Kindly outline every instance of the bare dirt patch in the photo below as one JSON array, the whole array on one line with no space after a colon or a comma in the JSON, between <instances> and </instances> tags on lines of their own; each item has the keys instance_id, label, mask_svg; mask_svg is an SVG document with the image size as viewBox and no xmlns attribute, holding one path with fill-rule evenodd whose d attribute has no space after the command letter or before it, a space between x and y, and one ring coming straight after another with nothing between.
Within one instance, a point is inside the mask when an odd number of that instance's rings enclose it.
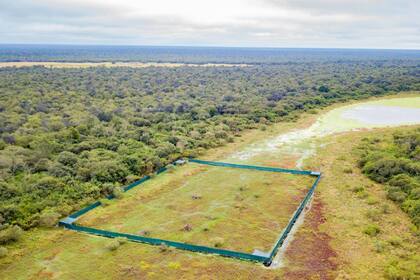
<instances>
[{"instance_id":1,"label":"bare dirt patch","mask_svg":"<svg viewBox=\"0 0 420 280\"><path fill-rule=\"evenodd\" d=\"M310 228L311 230L297 232L292 242L288 247L285 254L290 266L286 266L285 273L285 279L334 279L336 275L337 265L335 258L337 255L336 253L329 244L332 238L326 233L321 231L320 227L325 221L323 205L319 198L314 198L311 209L306 215L304 223L305 228Z\"/></svg>"}]
</instances>

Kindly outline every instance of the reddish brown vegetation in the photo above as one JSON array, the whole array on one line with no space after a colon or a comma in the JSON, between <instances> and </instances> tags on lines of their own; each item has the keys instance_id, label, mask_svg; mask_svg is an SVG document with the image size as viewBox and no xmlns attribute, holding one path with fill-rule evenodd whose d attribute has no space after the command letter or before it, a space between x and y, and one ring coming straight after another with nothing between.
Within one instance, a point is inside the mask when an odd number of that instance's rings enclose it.
<instances>
[{"instance_id":1,"label":"reddish brown vegetation","mask_svg":"<svg viewBox=\"0 0 420 280\"><path fill-rule=\"evenodd\" d=\"M335 261L336 253L329 244L330 240L332 239L327 233L320 231L320 226L325 222L325 218L323 214L323 203L318 199L314 199L311 209L306 215L303 228L304 227L312 230L310 231L301 231L297 233L294 239L287 249L286 253L286 257L290 265L286 270L284 275L286 279L335 279L337 266Z\"/></svg>"}]
</instances>

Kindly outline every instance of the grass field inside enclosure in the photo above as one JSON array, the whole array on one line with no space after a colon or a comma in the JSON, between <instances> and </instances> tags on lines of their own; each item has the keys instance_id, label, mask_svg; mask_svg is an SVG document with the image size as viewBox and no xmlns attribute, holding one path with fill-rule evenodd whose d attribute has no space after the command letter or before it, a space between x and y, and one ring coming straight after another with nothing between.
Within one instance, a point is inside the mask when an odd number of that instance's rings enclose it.
<instances>
[{"instance_id":1,"label":"grass field inside enclosure","mask_svg":"<svg viewBox=\"0 0 420 280\"><path fill-rule=\"evenodd\" d=\"M110 200L110 205L98 207L80 217L77 222L78 225L97 229L161 239L252 254L256 250L270 253L274 245L313 184L316 178L312 176L227 167L213 166L191 162L176 167L158 175L125 193L122 199Z\"/></svg>"}]
</instances>

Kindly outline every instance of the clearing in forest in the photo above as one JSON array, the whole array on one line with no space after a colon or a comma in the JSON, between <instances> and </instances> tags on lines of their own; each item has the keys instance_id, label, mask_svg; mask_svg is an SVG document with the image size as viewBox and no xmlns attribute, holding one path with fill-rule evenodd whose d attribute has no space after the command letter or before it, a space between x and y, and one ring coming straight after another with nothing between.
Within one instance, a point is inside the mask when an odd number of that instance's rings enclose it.
<instances>
[{"instance_id":1,"label":"clearing in forest","mask_svg":"<svg viewBox=\"0 0 420 280\"><path fill-rule=\"evenodd\" d=\"M313 176L301 176L294 174L238 168L214 166L191 162L185 165L176 167L156 176L124 194L124 199L112 200L111 205L98 207L80 217L77 222L79 226L120 233L179 242L249 254L260 251L257 255L269 256L280 235L288 225L293 215L307 195L315 180Z\"/></svg>"}]
</instances>

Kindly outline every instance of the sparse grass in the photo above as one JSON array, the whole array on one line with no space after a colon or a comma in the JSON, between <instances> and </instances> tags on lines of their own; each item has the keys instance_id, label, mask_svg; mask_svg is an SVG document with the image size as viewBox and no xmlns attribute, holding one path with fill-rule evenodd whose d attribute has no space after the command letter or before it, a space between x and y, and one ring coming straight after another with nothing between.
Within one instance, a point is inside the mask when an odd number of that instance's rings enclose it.
<instances>
[{"instance_id":1,"label":"sparse grass","mask_svg":"<svg viewBox=\"0 0 420 280\"><path fill-rule=\"evenodd\" d=\"M87 226L126 233L137 234L147 228L151 237L213 247L216 246L221 248L252 253L255 247L268 251L288 222L293 213L314 181L313 177L252 170L218 167L214 167L190 163L176 168L170 168L171 173L164 173L145 183L140 187L130 191L131 196L115 202L105 208L98 208L82 217L78 222ZM220 237L224 242L213 241ZM264 180L266 187L260 188ZM275 222L275 226L268 225Z\"/></svg>"}]
</instances>

